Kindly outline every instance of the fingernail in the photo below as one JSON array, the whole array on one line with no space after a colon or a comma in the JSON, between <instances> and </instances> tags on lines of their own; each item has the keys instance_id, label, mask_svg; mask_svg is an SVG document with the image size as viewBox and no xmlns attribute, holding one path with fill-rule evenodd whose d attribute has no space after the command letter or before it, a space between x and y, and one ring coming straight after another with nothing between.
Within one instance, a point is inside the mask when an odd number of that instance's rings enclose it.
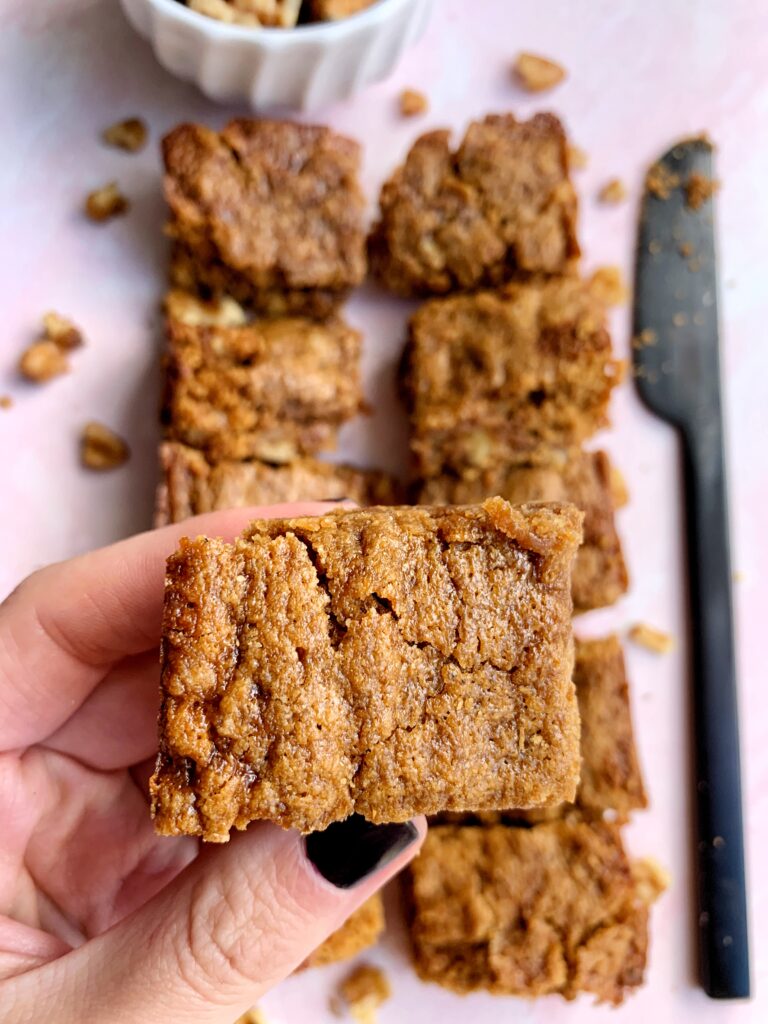
<instances>
[{"instance_id":1,"label":"fingernail","mask_svg":"<svg viewBox=\"0 0 768 1024\"><path fill-rule=\"evenodd\" d=\"M323 831L312 833L305 838L305 847L308 858L324 878L338 888L349 889L390 862L418 838L418 830L411 822L377 825L371 823L359 815L355 814L341 822L333 823Z\"/></svg>"}]
</instances>

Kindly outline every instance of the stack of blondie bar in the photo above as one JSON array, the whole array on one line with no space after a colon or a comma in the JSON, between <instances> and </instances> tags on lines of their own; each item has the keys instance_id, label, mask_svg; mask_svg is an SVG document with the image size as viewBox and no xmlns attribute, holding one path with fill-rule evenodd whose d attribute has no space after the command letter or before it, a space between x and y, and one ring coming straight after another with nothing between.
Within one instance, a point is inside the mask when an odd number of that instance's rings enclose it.
<instances>
[{"instance_id":1,"label":"stack of blondie bar","mask_svg":"<svg viewBox=\"0 0 768 1024\"><path fill-rule=\"evenodd\" d=\"M396 505L400 485L384 474L321 461L342 425L364 409L360 380L361 336L341 318L340 304L370 268L387 290L426 300L410 319L400 381L411 425L412 493L420 509L254 527L233 547L193 541L171 561L166 599L164 743L153 785L159 829L221 839L256 816L309 830L356 810L373 819L440 808L406 883L415 964L421 977L463 992L478 989L521 995L591 993L614 1004L643 979L650 903L660 887L654 870L627 857L620 826L647 802L635 752L623 654L617 638L577 642L575 680L581 722L581 781L573 802L536 810L549 796L573 798L579 753L571 672L571 612L602 607L623 595L629 582L613 515L623 490L606 454L582 447L606 423L610 395L620 377L600 296L578 275L577 202L569 177L566 138L557 118L543 113L524 123L504 114L472 124L456 152L442 130L420 137L381 191L380 214L366 245L357 144L322 127L237 119L220 131L180 125L164 141L171 258L158 523L220 508L347 497L361 505ZM314 954L312 964L347 957L375 940L384 926L381 902L376 897ZM183 766L211 764L211 754L181 728L189 710L174 685L197 677L217 698L195 703L218 738L215 779ZM276 711L306 697L313 683L334 694L329 722L286 724ZM243 714L284 731L285 765L267 764L255 738L240 735ZM238 653L243 676L224 672L234 608L260 642ZM280 665L285 693L258 693L245 683L266 650ZM307 632L255 598L260 576L294 608ZM197 615L215 622L223 662L195 648ZM262 766L266 776L243 790L242 760ZM396 700L387 691L389 669L408 684ZM583 512L583 542L569 570L581 528L570 502ZM216 576L215 603L203 583Z\"/></svg>"},{"instance_id":2,"label":"stack of blondie bar","mask_svg":"<svg viewBox=\"0 0 768 1024\"><path fill-rule=\"evenodd\" d=\"M569 176L567 141L560 122L542 113L523 123L506 114L471 124L456 151L445 131L421 136L381 191L379 218L369 242L373 270L384 286L399 295L427 298L410 319L400 381L410 420L416 500L428 505L469 503L497 494L514 503L538 500L574 502L584 513L584 540L574 563L572 593L575 613L611 605L627 590L628 576L613 515L624 490L605 453L582 447L606 422L610 395L622 372L613 354L604 308L592 285L578 276L577 202ZM619 826L647 802L635 751L624 660L618 638L577 642L575 679L582 721L582 776L575 802L550 810L440 816L434 822L423 851L408 872L408 905L415 962L420 976L461 992L477 989L520 995L593 993L599 1000L617 1003L642 981L646 958L649 903L660 890L660 878L648 865L633 863L625 851Z\"/></svg>"}]
</instances>

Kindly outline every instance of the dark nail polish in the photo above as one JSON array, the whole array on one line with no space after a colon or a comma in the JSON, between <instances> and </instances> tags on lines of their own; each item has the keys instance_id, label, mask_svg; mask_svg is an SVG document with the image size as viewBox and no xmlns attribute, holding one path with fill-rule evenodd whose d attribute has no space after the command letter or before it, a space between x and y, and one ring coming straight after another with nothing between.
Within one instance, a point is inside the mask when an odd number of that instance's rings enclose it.
<instances>
[{"instance_id":1,"label":"dark nail polish","mask_svg":"<svg viewBox=\"0 0 768 1024\"><path fill-rule=\"evenodd\" d=\"M345 820L333 823L323 831L312 833L305 838L306 855L323 877L337 887L348 889L392 861L395 857L415 841L419 833L412 822L377 825L370 823L360 815L354 814Z\"/></svg>"}]
</instances>

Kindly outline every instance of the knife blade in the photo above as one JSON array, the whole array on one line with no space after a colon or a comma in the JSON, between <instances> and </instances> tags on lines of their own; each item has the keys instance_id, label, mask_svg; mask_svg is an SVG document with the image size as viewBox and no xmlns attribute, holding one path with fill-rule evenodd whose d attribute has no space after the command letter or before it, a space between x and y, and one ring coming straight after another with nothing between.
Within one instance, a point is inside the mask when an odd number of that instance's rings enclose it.
<instances>
[{"instance_id":1,"label":"knife blade","mask_svg":"<svg viewBox=\"0 0 768 1024\"><path fill-rule=\"evenodd\" d=\"M697 928L700 984L712 998L746 998L750 992L749 960L737 701L720 369L713 183L713 150L705 137L678 142L650 169L643 197L637 245L633 321L633 365L637 388L646 406L677 429L681 442L684 473L688 559L691 656L691 703L694 738L694 794L696 817Z\"/></svg>"}]
</instances>

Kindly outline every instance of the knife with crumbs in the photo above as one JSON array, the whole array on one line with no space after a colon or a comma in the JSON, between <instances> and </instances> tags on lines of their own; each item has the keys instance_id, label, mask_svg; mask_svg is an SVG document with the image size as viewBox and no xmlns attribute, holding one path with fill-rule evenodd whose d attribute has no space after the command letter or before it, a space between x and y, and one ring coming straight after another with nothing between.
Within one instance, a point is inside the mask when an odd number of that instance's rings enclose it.
<instances>
[{"instance_id":1,"label":"knife with crumbs","mask_svg":"<svg viewBox=\"0 0 768 1024\"><path fill-rule=\"evenodd\" d=\"M737 701L720 375L714 224L713 145L705 138L693 138L676 143L649 171L642 203L637 250L633 326L633 371L641 398L652 411L673 425L680 435L683 454L688 555L696 820L697 919L700 984L711 998L748 998L750 987Z\"/></svg>"}]
</instances>

